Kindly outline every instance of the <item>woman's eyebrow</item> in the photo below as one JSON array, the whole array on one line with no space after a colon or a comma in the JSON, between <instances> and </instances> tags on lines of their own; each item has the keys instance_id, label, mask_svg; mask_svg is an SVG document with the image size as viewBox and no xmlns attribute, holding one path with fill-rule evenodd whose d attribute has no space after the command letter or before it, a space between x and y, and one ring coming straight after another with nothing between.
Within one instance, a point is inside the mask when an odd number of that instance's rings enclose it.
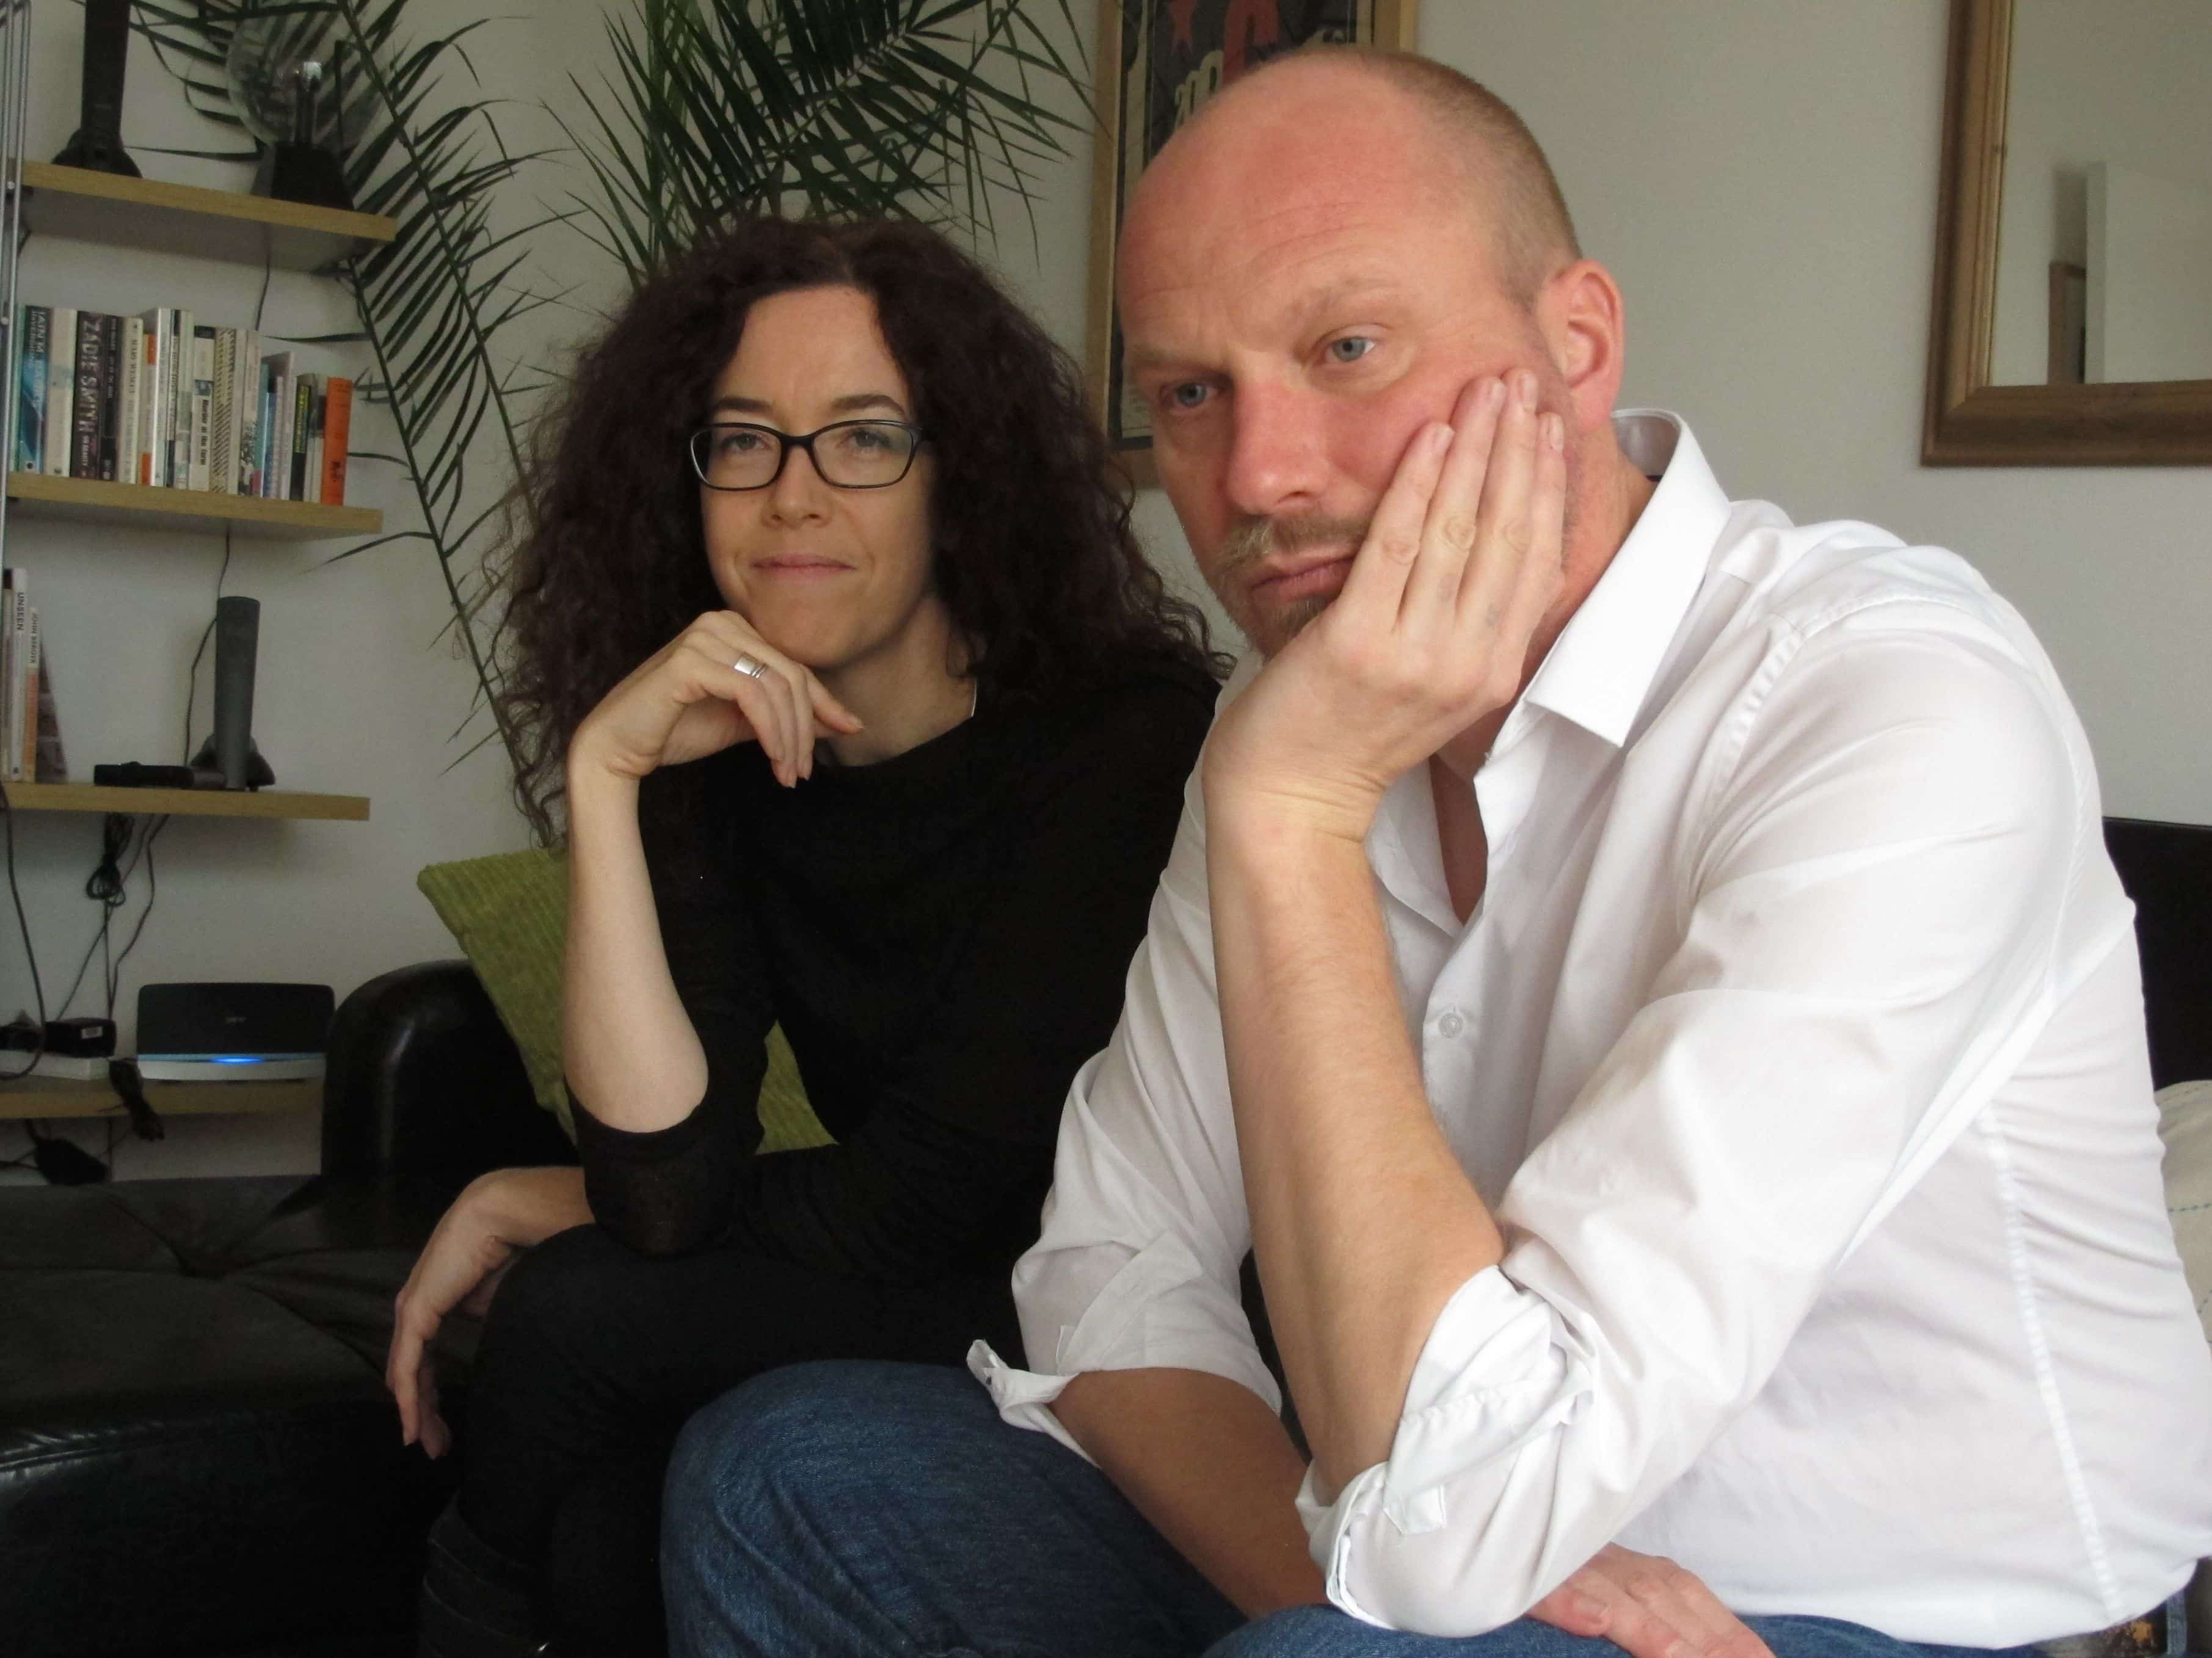
<instances>
[{"instance_id":1,"label":"woman's eyebrow","mask_svg":"<svg viewBox=\"0 0 2212 1658\"><path fill-rule=\"evenodd\" d=\"M831 413L842 414L878 407L885 408L903 415L903 406L889 394L878 392L867 392L848 394L834 398L828 406ZM726 412L768 415L773 412L771 404L761 399L726 394L715 399L709 408L709 414Z\"/></svg>"}]
</instances>

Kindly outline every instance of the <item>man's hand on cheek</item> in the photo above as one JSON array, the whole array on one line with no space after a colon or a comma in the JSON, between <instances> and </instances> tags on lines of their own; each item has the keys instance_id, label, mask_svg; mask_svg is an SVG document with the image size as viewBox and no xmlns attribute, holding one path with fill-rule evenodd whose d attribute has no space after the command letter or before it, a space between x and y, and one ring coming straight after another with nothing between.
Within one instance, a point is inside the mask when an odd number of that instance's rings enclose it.
<instances>
[{"instance_id":1,"label":"man's hand on cheek","mask_svg":"<svg viewBox=\"0 0 2212 1658\"><path fill-rule=\"evenodd\" d=\"M1535 631L1560 591L1565 487L1561 417L1536 411L1534 377L1522 370L1505 381L1477 381L1460 397L1450 427L1429 425L1414 435L1374 514L1371 528L1336 599L1278 654L1218 722L1207 746L1204 780L1210 819L1229 823L1250 811L1273 823L1363 838L1382 795L1400 774L1514 698Z\"/></svg>"},{"instance_id":2,"label":"man's hand on cheek","mask_svg":"<svg viewBox=\"0 0 2212 1658\"><path fill-rule=\"evenodd\" d=\"M1773 1658L1765 1643L1719 1601L1700 1579L1669 1560L1609 1546L1529 1611L1528 1616L1576 1635L1603 1637L1634 1658Z\"/></svg>"}]
</instances>

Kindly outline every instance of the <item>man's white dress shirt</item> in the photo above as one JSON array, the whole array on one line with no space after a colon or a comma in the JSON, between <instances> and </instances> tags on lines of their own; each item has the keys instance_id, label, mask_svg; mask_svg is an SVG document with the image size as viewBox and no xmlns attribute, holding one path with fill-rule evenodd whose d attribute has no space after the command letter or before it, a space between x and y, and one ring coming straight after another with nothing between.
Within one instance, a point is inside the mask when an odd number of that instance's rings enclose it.
<instances>
[{"instance_id":1,"label":"man's white dress shirt","mask_svg":"<svg viewBox=\"0 0 2212 1658\"><path fill-rule=\"evenodd\" d=\"M2105 853L2090 751L2051 666L2021 618L1960 559L1848 521L1796 528L1771 504L1728 501L1680 421L1644 411L1617 417L1626 453L1661 482L1631 537L1548 654L1474 782L1491 849L1484 902L1462 926L1445 889L1427 768L1392 787L1367 841L1408 1027L1437 1122L1504 1231L1507 1254L1446 1304L1417 1363L1389 1457L1322 1505L1310 1477L1299 1506L1334 1601L1370 1622L1436 1633L1475 1633L1513 1619L1610 1540L1678 1560L1737 1612L1826 1614L1917 1641L1996 1647L2106 1626L2158 1603L2212 1547L2212 1369L2165 1213L2130 910ZM1077 1372L1170 1366L1220 1374L1279 1404L1238 1301L1249 1235L1215 992L1200 795L1194 779L1114 1040L1073 1084L1042 1235L1013 1278L1032 1372L970 1354L1007 1420L1073 1442L1045 1406Z\"/></svg>"}]
</instances>

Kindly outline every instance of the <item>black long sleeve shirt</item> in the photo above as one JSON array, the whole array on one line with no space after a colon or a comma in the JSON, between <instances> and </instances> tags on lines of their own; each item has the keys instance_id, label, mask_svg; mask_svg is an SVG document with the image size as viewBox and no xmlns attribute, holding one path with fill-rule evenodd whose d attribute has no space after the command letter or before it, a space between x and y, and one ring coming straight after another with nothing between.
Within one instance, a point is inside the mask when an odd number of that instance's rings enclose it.
<instances>
[{"instance_id":1,"label":"black long sleeve shirt","mask_svg":"<svg viewBox=\"0 0 2212 1658\"><path fill-rule=\"evenodd\" d=\"M1143 663L1109 683L1042 700L985 697L974 718L905 754L863 768L823 765L794 790L777 785L757 745L647 779L641 821L668 965L708 1060L705 1096L686 1119L664 1130L629 1133L599 1122L582 1099L575 1116L590 1206L599 1224L640 1252L668 1255L720 1244L895 1284L1008 1266L1036 1235L1062 1104L1075 1071L1111 1036L1125 976L1179 819L1185 783L1209 725L1216 686L1194 670ZM811 1102L836 1145L762 1157L757 1107L769 1029L781 1023Z\"/></svg>"}]
</instances>

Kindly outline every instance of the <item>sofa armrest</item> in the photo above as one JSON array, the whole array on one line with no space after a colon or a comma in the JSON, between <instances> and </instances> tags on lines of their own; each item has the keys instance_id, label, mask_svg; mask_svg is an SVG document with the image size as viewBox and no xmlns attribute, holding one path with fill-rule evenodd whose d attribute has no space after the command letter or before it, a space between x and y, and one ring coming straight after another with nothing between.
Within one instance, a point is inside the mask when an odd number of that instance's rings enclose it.
<instances>
[{"instance_id":1,"label":"sofa armrest","mask_svg":"<svg viewBox=\"0 0 2212 1658\"><path fill-rule=\"evenodd\" d=\"M575 1153L553 1116L537 1104L518 1052L473 970L465 960L422 963L386 973L362 985L337 1008L329 1037L321 1163L324 1174L349 1179L391 1179L402 1187L435 1199L451 1196L477 1175L495 1167L575 1162Z\"/></svg>"}]
</instances>

